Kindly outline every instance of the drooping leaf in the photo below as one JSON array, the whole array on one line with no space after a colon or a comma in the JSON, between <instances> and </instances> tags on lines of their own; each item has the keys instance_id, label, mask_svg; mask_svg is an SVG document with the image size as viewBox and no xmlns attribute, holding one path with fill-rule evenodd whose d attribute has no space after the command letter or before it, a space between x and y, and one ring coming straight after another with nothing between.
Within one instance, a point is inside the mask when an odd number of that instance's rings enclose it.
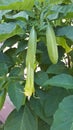
<instances>
[{"instance_id":1,"label":"drooping leaf","mask_svg":"<svg viewBox=\"0 0 73 130\"><path fill-rule=\"evenodd\" d=\"M60 103L59 107L56 112L54 116L54 120L52 125L51 130L72 130L73 126L73 95L69 96L63 99L64 100Z\"/></svg>"},{"instance_id":2,"label":"drooping leaf","mask_svg":"<svg viewBox=\"0 0 73 130\"><path fill-rule=\"evenodd\" d=\"M15 110L10 114L5 124L4 129L5 130L38 130L37 126L38 128L37 119L37 118L27 106L25 106L25 107L20 109L18 112Z\"/></svg>"}]
</instances>

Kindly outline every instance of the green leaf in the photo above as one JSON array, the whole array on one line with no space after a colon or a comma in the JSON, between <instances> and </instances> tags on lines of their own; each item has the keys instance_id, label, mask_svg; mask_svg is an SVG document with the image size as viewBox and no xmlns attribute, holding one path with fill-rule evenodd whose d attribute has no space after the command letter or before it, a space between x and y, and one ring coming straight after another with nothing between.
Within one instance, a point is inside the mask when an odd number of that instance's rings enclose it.
<instances>
[{"instance_id":1,"label":"green leaf","mask_svg":"<svg viewBox=\"0 0 73 130\"><path fill-rule=\"evenodd\" d=\"M1 124L0 129L0 130L4 130L3 124Z\"/></svg>"},{"instance_id":2,"label":"green leaf","mask_svg":"<svg viewBox=\"0 0 73 130\"><path fill-rule=\"evenodd\" d=\"M20 34L24 31L20 28L20 26L16 24L11 22L12 23L4 23L0 24L0 42L1 42L7 39L8 38L18 34Z\"/></svg>"},{"instance_id":3,"label":"green leaf","mask_svg":"<svg viewBox=\"0 0 73 130\"><path fill-rule=\"evenodd\" d=\"M45 122L43 120L39 119L38 122L38 130L50 130L50 126Z\"/></svg>"},{"instance_id":4,"label":"green leaf","mask_svg":"<svg viewBox=\"0 0 73 130\"><path fill-rule=\"evenodd\" d=\"M44 86L49 85L53 86L60 87L67 89L73 89L73 77L67 74L59 74L61 75L54 76L48 80L42 85Z\"/></svg>"},{"instance_id":5,"label":"green leaf","mask_svg":"<svg viewBox=\"0 0 73 130\"><path fill-rule=\"evenodd\" d=\"M70 1L73 3L73 0Z\"/></svg>"},{"instance_id":6,"label":"green leaf","mask_svg":"<svg viewBox=\"0 0 73 130\"><path fill-rule=\"evenodd\" d=\"M73 122L70 129L71 130L73 130Z\"/></svg>"},{"instance_id":7,"label":"green leaf","mask_svg":"<svg viewBox=\"0 0 73 130\"><path fill-rule=\"evenodd\" d=\"M51 9L52 11L57 13L58 14L62 14L65 18L66 16L67 18L68 14L73 16L73 4L71 3L72 4L59 5L53 6ZM70 17L71 16L69 16L69 17Z\"/></svg>"},{"instance_id":8,"label":"green leaf","mask_svg":"<svg viewBox=\"0 0 73 130\"><path fill-rule=\"evenodd\" d=\"M18 113L15 109L11 114L10 114L5 124L4 130L38 130L37 126L38 126L37 122L37 118L33 113L31 110L32 109L29 109L26 105L25 107L20 109Z\"/></svg>"},{"instance_id":9,"label":"green leaf","mask_svg":"<svg viewBox=\"0 0 73 130\"><path fill-rule=\"evenodd\" d=\"M53 0L49 0L49 3L52 4L60 4L64 1L62 0L55 0L57 1Z\"/></svg>"},{"instance_id":10,"label":"green leaf","mask_svg":"<svg viewBox=\"0 0 73 130\"><path fill-rule=\"evenodd\" d=\"M3 76L7 74L8 70L8 68L6 64L2 63L0 63L0 76L2 76L3 74Z\"/></svg>"},{"instance_id":11,"label":"green leaf","mask_svg":"<svg viewBox=\"0 0 73 130\"><path fill-rule=\"evenodd\" d=\"M0 53L0 63L6 64L8 67L12 66L14 64L11 58L5 54L1 52Z\"/></svg>"},{"instance_id":12,"label":"green leaf","mask_svg":"<svg viewBox=\"0 0 73 130\"><path fill-rule=\"evenodd\" d=\"M67 73L68 68L66 67L64 63L60 62L54 65L53 64L50 66L49 67L47 70L47 73L50 74L58 74Z\"/></svg>"},{"instance_id":13,"label":"green leaf","mask_svg":"<svg viewBox=\"0 0 73 130\"><path fill-rule=\"evenodd\" d=\"M6 81L5 82L5 77L4 76L0 76L0 89L2 89L2 88Z\"/></svg>"},{"instance_id":14,"label":"green leaf","mask_svg":"<svg viewBox=\"0 0 73 130\"><path fill-rule=\"evenodd\" d=\"M59 88L54 88L50 90L47 95L45 99L44 107L44 111L45 115L47 118L53 116L53 115L57 109L59 104L62 100L64 97L68 95L68 93L65 89Z\"/></svg>"},{"instance_id":15,"label":"green leaf","mask_svg":"<svg viewBox=\"0 0 73 130\"><path fill-rule=\"evenodd\" d=\"M35 75L35 83L38 85L42 86L42 84L48 80L48 74L46 72L42 71L38 71Z\"/></svg>"},{"instance_id":16,"label":"green leaf","mask_svg":"<svg viewBox=\"0 0 73 130\"><path fill-rule=\"evenodd\" d=\"M56 31L56 35L59 36L64 36L69 39L73 41L73 26L63 26L65 27L57 28Z\"/></svg>"},{"instance_id":17,"label":"green leaf","mask_svg":"<svg viewBox=\"0 0 73 130\"><path fill-rule=\"evenodd\" d=\"M38 115L40 118L41 119L47 123L49 125L51 125L52 121L52 117L56 110L57 110L59 102L61 102L61 101L64 97L68 95L67 91L66 90L61 88L55 88L57 87L53 88L48 91L44 91L40 90L36 91L37 98L31 98L30 103L30 105L35 114Z\"/></svg>"},{"instance_id":18,"label":"green leaf","mask_svg":"<svg viewBox=\"0 0 73 130\"><path fill-rule=\"evenodd\" d=\"M5 40L1 48L1 50L5 49L5 47L11 47L19 40L19 36L15 35L16 36L13 36Z\"/></svg>"},{"instance_id":19,"label":"green leaf","mask_svg":"<svg viewBox=\"0 0 73 130\"><path fill-rule=\"evenodd\" d=\"M42 54L38 55L38 59L40 64L43 64L41 66L43 67L44 64L48 64L47 65L51 64L50 60L48 56L47 48L44 43L45 42L40 42L38 45L38 49L41 53Z\"/></svg>"},{"instance_id":20,"label":"green leaf","mask_svg":"<svg viewBox=\"0 0 73 130\"><path fill-rule=\"evenodd\" d=\"M54 20L58 18L58 13L54 12L54 13L47 16L48 19L50 20Z\"/></svg>"},{"instance_id":21,"label":"green leaf","mask_svg":"<svg viewBox=\"0 0 73 130\"><path fill-rule=\"evenodd\" d=\"M2 20L2 17L7 13L11 11L8 10L0 10L0 20Z\"/></svg>"},{"instance_id":22,"label":"green leaf","mask_svg":"<svg viewBox=\"0 0 73 130\"><path fill-rule=\"evenodd\" d=\"M66 40L62 37L57 37L57 41L58 45L62 46L65 50L66 53L70 53L68 52L72 51L72 48L67 45Z\"/></svg>"},{"instance_id":23,"label":"green leaf","mask_svg":"<svg viewBox=\"0 0 73 130\"><path fill-rule=\"evenodd\" d=\"M8 10L6 9L10 10L8 9L15 10L28 10L32 9L32 8L34 4L34 0L27 0L27 3L26 0L6 0L8 1L4 0L0 0L0 10Z\"/></svg>"},{"instance_id":24,"label":"green leaf","mask_svg":"<svg viewBox=\"0 0 73 130\"><path fill-rule=\"evenodd\" d=\"M4 103L6 96L6 89L5 89L1 91L0 92L0 110L1 110L4 104Z\"/></svg>"},{"instance_id":25,"label":"green leaf","mask_svg":"<svg viewBox=\"0 0 73 130\"><path fill-rule=\"evenodd\" d=\"M25 51L25 50L27 46L27 42L23 40L18 42L18 47L16 51L16 54L20 53L24 51Z\"/></svg>"},{"instance_id":26,"label":"green leaf","mask_svg":"<svg viewBox=\"0 0 73 130\"><path fill-rule=\"evenodd\" d=\"M24 79L24 68L20 67L14 67L10 72L9 76L11 77L15 77L15 76L19 77L23 77Z\"/></svg>"},{"instance_id":27,"label":"green leaf","mask_svg":"<svg viewBox=\"0 0 73 130\"><path fill-rule=\"evenodd\" d=\"M26 12L25 11L21 11L17 13L12 15L13 14L7 14L4 16L8 19L14 20L12 19L20 20L24 20L22 21L28 20L28 16Z\"/></svg>"},{"instance_id":28,"label":"green leaf","mask_svg":"<svg viewBox=\"0 0 73 130\"><path fill-rule=\"evenodd\" d=\"M52 125L51 130L73 130L72 127L73 129L73 95L72 95L70 96L69 96L63 99L64 100L60 103L59 107L56 112L54 116L54 120Z\"/></svg>"},{"instance_id":29,"label":"green leaf","mask_svg":"<svg viewBox=\"0 0 73 130\"><path fill-rule=\"evenodd\" d=\"M23 90L23 86L18 82L9 82L8 85L8 93L11 100L15 106L18 111L22 105L24 100L26 99L23 93L22 94Z\"/></svg>"},{"instance_id":30,"label":"green leaf","mask_svg":"<svg viewBox=\"0 0 73 130\"><path fill-rule=\"evenodd\" d=\"M47 124L48 122L48 125L50 125L52 121L51 122L52 118L51 117L49 118L50 117L45 117L44 112L44 106L46 93L41 90L42 91L36 91L37 95L37 98L31 98L30 103L31 108L36 115L40 117L40 119L44 120Z\"/></svg>"},{"instance_id":31,"label":"green leaf","mask_svg":"<svg viewBox=\"0 0 73 130\"><path fill-rule=\"evenodd\" d=\"M37 0L40 2L44 2L46 0Z\"/></svg>"}]
</instances>

